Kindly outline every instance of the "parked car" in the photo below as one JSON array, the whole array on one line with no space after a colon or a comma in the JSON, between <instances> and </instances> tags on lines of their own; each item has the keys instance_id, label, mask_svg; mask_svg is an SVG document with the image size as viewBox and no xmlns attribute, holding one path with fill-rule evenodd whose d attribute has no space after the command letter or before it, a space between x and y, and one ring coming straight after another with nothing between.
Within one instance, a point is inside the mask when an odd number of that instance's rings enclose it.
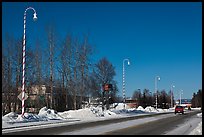
<instances>
[{"instance_id":1,"label":"parked car","mask_svg":"<svg viewBox=\"0 0 204 137\"><path fill-rule=\"evenodd\" d=\"M175 109L175 115L176 113L180 113L184 114L184 107L182 106L176 106Z\"/></svg>"}]
</instances>

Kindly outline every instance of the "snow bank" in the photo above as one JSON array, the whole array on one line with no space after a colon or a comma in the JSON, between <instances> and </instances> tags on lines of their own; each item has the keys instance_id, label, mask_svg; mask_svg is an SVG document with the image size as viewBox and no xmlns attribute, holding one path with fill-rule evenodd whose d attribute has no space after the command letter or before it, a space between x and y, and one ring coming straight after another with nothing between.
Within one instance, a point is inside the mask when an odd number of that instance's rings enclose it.
<instances>
[{"instance_id":1,"label":"snow bank","mask_svg":"<svg viewBox=\"0 0 204 137\"><path fill-rule=\"evenodd\" d=\"M42 121L55 120L59 120L64 119L58 114L57 113L57 112L52 109L48 109L45 107L44 107L40 109L39 114L28 113L24 113L24 117L21 116L21 113L20 115L14 112L11 112L7 114L2 117L2 122L5 123L12 123L10 124L16 123L33 122Z\"/></svg>"},{"instance_id":2,"label":"snow bank","mask_svg":"<svg viewBox=\"0 0 204 137\"><path fill-rule=\"evenodd\" d=\"M119 110L124 109L124 104L122 103L115 103L113 104L114 108L115 109ZM125 103L125 107L126 109L126 105Z\"/></svg>"},{"instance_id":3,"label":"snow bank","mask_svg":"<svg viewBox=\"0 0 204 137\"><path fill-rule=\"evenodd\" d=\"M202 117L202 113L198 113L197 115L198 117Z\"/></svg>"},{"instance_id":4,"label":"snow bank","mask_svg":"<svg viewBox=\"0 0 204 137\"><path fill-rule=\"evenodd\" d=\"M191 108L191 110L201 110L201 107L197 107L199 108Z\"/></svg>"},{"instance_id":5,"label":"snow bank","mask_svg":"<svg viewBox=\"0 0 204 137\"><path fill-rule=\"evenodd\" d=\"M144 110L144 111L149 112L158 112L158 110L153 107L149 106L147 106Z\"/></svg>"},{"instance_id":6,"label":"snow bank","mask_svg":"<svg viewBox=\"0 0 204 137\"><path fill-rule=\"evenodd\" d=\"M41 108L38 114L29 113L25 113L23 118L22 116L16 113L12 112L11 112L3 116L2 117L2 126L5 127L18 126L22 126L23 123L27 123L31 122L36 124L37 123L41 123L45 121L49 122L49 120L59 120L67 120L76 119L86 121L98 120L106 118L112 118L121 117L134 116L142 114L155 113L161 113L170 110L157 109L157 110L154 108L149 106L144 109L141 105L137 109L135 108L124 109L124 104L122 103L114 103L110 108L112 109L102 111L102 110L101 106L96 107L84 108L85 109L71 110L62 112L58 112L52 109L49 109L45 107ZM202 114L199 115L202 117ZM17 123L19 124L14 124Z\"/></svg>"},{"instance_id":7,"label":"snow bank","mask_svg":"<svg viewBox=\"0 0 204 137\"><path fill-rule=\"evenodd\" d=\"M41 108L38 114L38 116L42 118L42 119L46 119L55 120L63 119L63 117L62 117L57 113L58 112L52 109L47 109L46 107L42 107L44 108Z\"/></svg>"},{"instance_id":8,"label":"snow bank","mask_svg":"<svg viewBox=\"0 0 204 137\"><path fill-rule=\"evenodd\" d=\"M31 122L38 121L47 120L45 119L44 119L35 114L29 113L24 113L24 117L21 117L23 116L16 114L18 113L11 112L7 114L2 117L2 121L5 123L5 122L8 123L16 123L27 122Z\"/></svg>"},{"instance_id":9,"label":"snow bank","mask_svg":"<svg viewBox=\"0 0 204 137\"><path fill-rule=\"evenodd\" d=\"M114 116L117 114L110 110L104 110L104 111L103 113L102 108L98 107L89 107L91 108L87 108L75 110L71 110L59 113L60 116L66 119L67 118L73 118L84 119L82 120L87 119L91 119L99 117L107 117Z\"/></svg>"},{"instance_id":10,"label":"snow bank","mask_svg":"<svg viewBox=\"0 0 204 137\"><path fill-rule=\"evenodd\" d=\"M96 117L96 115L92 112L90 108L83 108L85 109L71 110L59 113L60 116L66 119L67 118L77 118L81 119L90 118Z\"/></svg>"},{"instance_id":11,"label":"snow bank","mask_svg":"<svg viewBox=\"0 0 204 137\"><path fill-rule=\"evenodd\" d=\"M41 121L46 120L48 119L44 119L40 117L36 114L28 113L24 113L24 117L23 117L20 115L18 115L18 119L17 117L16 122L30 122Z\"/></svg>"},{"instance_id":12,"label":"snow bank","mask_svg":"<svg viewBox=\"0 0 204 137\"><path fill-rule=\"evenodd\" d=\"M138 106L137 110L145 111L145 110L142 106Z\"/></svg>"},{"instance_id":13,"label":"snow bank","mask_svg":"<svg viewBox=\"0 0 204 137\"><path fill-rule=\"evenodd\" d=\"M14 121L18 118L18 114L14 112L11 112L3 116L2 117L2 122L16 122Z\"/></svg>"}]
</instances>

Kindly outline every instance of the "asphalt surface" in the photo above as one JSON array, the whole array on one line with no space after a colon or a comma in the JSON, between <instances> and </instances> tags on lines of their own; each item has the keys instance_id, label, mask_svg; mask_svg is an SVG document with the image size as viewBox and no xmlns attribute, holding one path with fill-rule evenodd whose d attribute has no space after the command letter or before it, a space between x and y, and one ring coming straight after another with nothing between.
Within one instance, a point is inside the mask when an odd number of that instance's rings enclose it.
<instances>
[{"instance_id":1,"label":"asphalt surface","mask_svg":"<svg viewBox=\"0 0 204 137\"><path fill-rule=\"evenodd\" d=\"M188 119L192 119L190 118L194 116L199 112L193 112L191 113L178 114L175 116L157 120L155 121L149 122L142 124L134 126L133 126L119 130L103 133L106 135L160 135L164 134L168 131L170 131L178 127L178 125L182 124L183 123ZM199 114L201 112L200 110Z\"/></svg>"}]
</instances>

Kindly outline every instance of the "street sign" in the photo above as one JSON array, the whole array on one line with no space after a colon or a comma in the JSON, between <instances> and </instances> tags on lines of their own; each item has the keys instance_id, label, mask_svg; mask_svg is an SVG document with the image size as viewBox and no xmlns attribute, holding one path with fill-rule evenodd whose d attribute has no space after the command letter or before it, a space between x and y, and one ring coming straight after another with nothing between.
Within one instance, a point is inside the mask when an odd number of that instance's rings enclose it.
<instances>
[{"instance_id":1,"label":"street sign","mask_svg":"<svg viewBox=\"0 0 204 137\"><path fill-rule=\"evenodd\" d=\"M22 102L22 91L18 96L18 97ZM25 92L25 99L24 99L25 101L28 97L28 96Z\"/></svg>"},{"instance_id":2,"label":"street sign","mask_svg":"<svg viewBox=\"0 0 204 137\"><path fill-rule=\"evenodd\" d=\"M103 90L105 91L109 91L112 90L112 84L104 84L103 86Z\"/></svg>"}]
</instances>

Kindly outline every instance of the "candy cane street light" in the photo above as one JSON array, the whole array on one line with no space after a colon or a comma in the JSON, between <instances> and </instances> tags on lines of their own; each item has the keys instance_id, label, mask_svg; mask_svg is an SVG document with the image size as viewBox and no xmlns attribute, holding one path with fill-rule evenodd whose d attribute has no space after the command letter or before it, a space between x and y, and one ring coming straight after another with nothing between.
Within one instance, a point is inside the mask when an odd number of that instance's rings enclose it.
<instances>
[{"instance_id":1,"label":"candy cane street light","mask_svg":"<svg viewBox=\"0 0 204 137\"><path fill-rule=\"evenodd\" d=\"M155 88L156 100L156 110L157 108L157 81L160 81L160 77L158 76L156 76L155 79Z\"/></svg>"},{"instance_id":2,"label":"candy cane street light","mask_svg":"<svg viewBox=\"0 0 204 137\"><path fill-rule=\"evenodd\" d=\"M22 60L23 65L22 72L23 70L22 79L22 118L24 115L24 109L25 103L24 105L25 95L25 56L26 58L25 54L26 40L26 12L30 9L34 11L33 18L34 21L38 20L37 19L37 15L35 9L31 7L29 7L25 10L24 15L24 29L23 44L23 62Z\"/></svg>"},{"instance_id":3,"label":"candy cane street light","mask_svg":"<svg viewBox=\"0 0 204 137\"><path fill-rule=\"evenodd\" d=\"M181 95L183 94L183 90L180 90L180 106L181 104Z\"/></svg>"},{"instance_id":4,"label":"candy cane street light","mask_svg":"<svg viewBox=\"0 0 204 137\"><path fill-rule=\"evenodd\" d=\"M173 107L173 88L175 87L172 83L171 88L171 93L170 91L171 97L171 107Z\"/></svg>"},{"instance_id":5,"label":"candy cane street light","mask_svg":"<svg viewBox=\"0 0 204 137\"><path fill-rule=\"evenodd\" d=\"M126 99L125 94L125 67L124 62L127 61L129 62L127 62L129 66L130 64L130 63L129 59L124 59L123 62L123 88L122 86L123 92L123 98L124 108L125 110L125 97Z\"/></svg>"}]
</instances>

